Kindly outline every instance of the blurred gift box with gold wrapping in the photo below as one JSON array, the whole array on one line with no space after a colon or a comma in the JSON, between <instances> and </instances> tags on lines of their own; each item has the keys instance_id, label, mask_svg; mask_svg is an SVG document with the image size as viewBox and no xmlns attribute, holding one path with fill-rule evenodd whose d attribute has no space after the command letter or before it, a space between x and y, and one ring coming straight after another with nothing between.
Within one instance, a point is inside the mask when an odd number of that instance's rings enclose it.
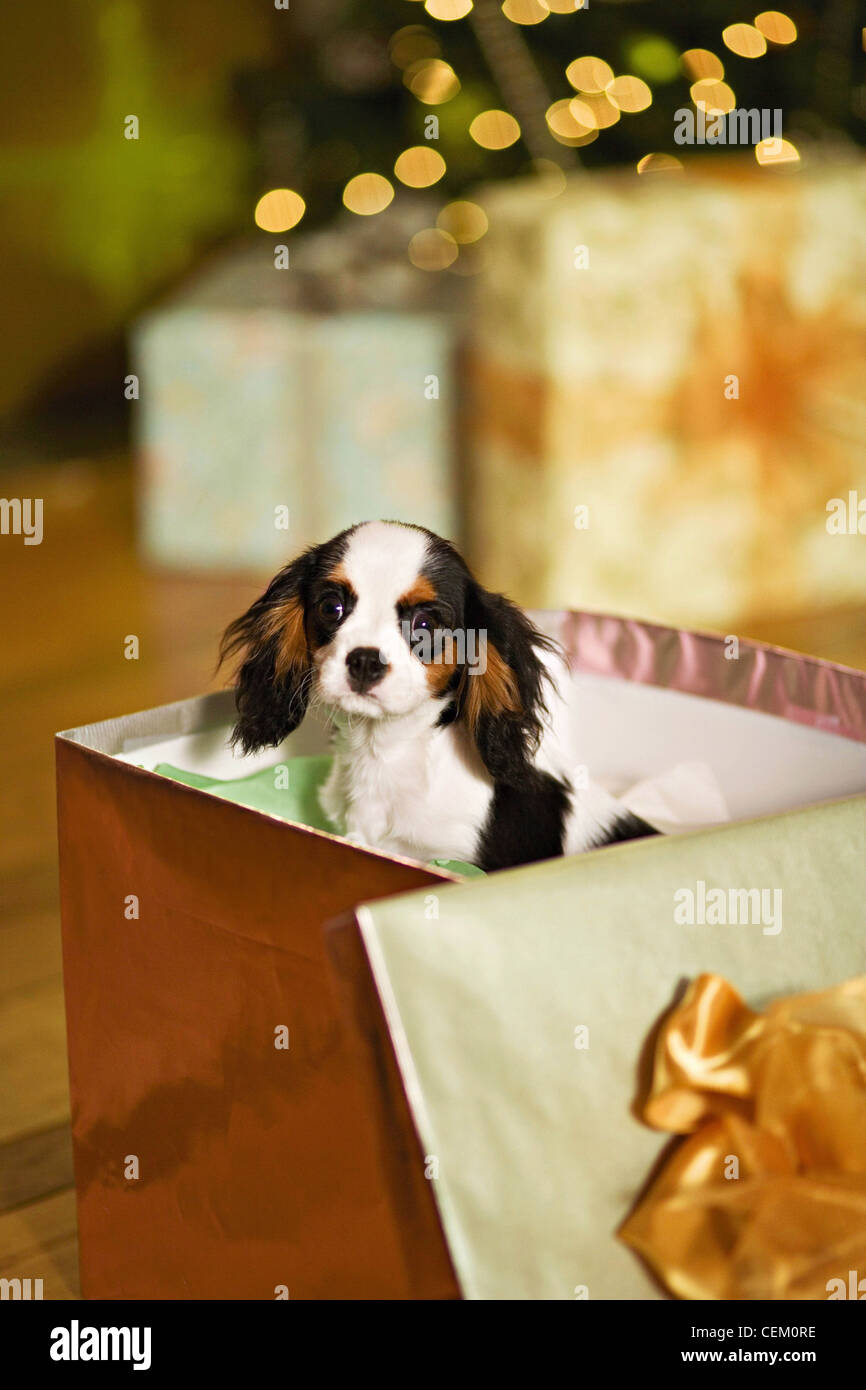
<instances>
[{"instance_id":1,"label":"blurred gift box with gold wrapping","mask_svg":"<svg viewBox=\"0 0 866 1390\"><path fill-rule=\"evenodd\" d=\"M866 168L861 162L808 169L763 169L750 160L714 158L687 164L683 171L636 178L633 171L576 176L552 199L544 179L493 187L483 200L491 222L467 366L466 417L470 466L468 517L471 559L490 585L508 585L532 605L554 605L566 595L585 606L613 608L661 620L714 624L769 610L786 613L858 600L866 591L866 550L857 531L859 503L866 493Z\"/></svg>"}]
</instances>

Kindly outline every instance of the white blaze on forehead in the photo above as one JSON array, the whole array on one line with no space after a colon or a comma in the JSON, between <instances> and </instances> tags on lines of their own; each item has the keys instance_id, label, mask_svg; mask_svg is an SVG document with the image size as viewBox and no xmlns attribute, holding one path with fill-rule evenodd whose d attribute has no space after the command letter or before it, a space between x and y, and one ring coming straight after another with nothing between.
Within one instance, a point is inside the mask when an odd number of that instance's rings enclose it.
<instances>
[{"instance_id":1,"label":"white blaze on forehead","mask_svg":"<svg viewBox=\"0 0 866 1390\"><path fill-rule=\"evenodd\" d=\"M319 689L324 699L351 713L361 712L374 717L411 712L428 699L427 672L406 641L397 607L399 599L415 586L424 565L428 537L415 529L394 523L364 523L350 537L338 567L357 597L332 637L317 653ZM377 649L387 669L368 696L352 691L347 670L348 655L357 647Z\"/></svg>"},{"instance_id":2,"label":"white blaze on forehead","mask_svg":"<svg viewBox=\"0 0 866 1390\"><path fill-rule=\"evenodd\" d=\"M426 538L423 533L395 523L371 522L361 526L352 535L340 566L357 595L359 608L363 605L371 617L374 609L380 618L388 613L393 616L397 600L414 586L421 572L426 557Z\"/></svg>"}]
</instances>

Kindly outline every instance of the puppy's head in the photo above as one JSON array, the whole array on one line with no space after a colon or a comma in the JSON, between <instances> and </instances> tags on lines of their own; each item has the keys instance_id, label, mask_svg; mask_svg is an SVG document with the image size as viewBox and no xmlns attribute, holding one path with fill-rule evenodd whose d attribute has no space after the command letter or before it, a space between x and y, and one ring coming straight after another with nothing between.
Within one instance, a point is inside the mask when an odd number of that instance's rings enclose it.
<instances>
[{"instance_id":1,"label":"puppy's head","mask_svg":"<svg viewBox=\"0 0 866 1390\"><path fill-rule=\"evenodd\" d=\"M277 575L263 595L225 633L220 658L240 654L234 739L247 753L280 743L303 719L311 695L356 719L382 720L408 715L427 705L432 722L460 722L474 742L488 771L496 780L516 780L541 736L545 669L538 653L552 646L505 597L484 591L451 544L421 528L390 522L372 522L353 527L323 545L311 548Z\"/></svg>"}]
</instances>

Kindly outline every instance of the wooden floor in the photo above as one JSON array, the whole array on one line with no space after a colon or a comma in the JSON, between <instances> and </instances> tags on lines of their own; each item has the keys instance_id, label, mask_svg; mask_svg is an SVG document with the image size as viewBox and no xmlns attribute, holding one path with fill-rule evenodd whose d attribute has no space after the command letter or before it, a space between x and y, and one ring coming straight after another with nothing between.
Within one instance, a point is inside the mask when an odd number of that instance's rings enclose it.
<instances>
[{"instance_id":1,"label":"wooden floor","mask_svg":"<svg viewBox=\"0 0 866 1390\"><path fill-rule=\"evenodd\" d=\"M3 780L0 789L0 878L3 888L0 928L0 1277L42 1278L45 1298L76 1299L78 1287L58 911L52 735L58 730L214 689L213 664L219 633L261 587L253 581L195 578L150 572L134 554L132 481L122 459L4 472L0 486L5 497L43 497L46 535L41 546L25 547L20 537L0 537L0 725L4 732ZM768 617L739 627L742 633L855 666L866 667L866 613L843 612L784 621ZM125 661L122 640L131 633L140 637L140 660Z\"/></svg>"},{"instance_id":2,"label":"wooden floor","mask_svg":"<svg viewBox=\"0 0 866 1390\"><path fill-rule=\"evenodd\" d=\"M261 587L242 580L197 579L149 573L136 556L133 541L133 494L128 470L118 459L2 474L2 495L44 498L44 540L40 546L25 547L20 537L0 536L0 726L4 730L3 779L0 794L0 881L3 885L0 924L0 1277L42 1278L45 1298L69 1299L79 1296L58 910L53 732L216 688L212 670L219 634ZM140 660L125 660L122 640L131 633L140 638Z\"/></svg>"}]
</instances>

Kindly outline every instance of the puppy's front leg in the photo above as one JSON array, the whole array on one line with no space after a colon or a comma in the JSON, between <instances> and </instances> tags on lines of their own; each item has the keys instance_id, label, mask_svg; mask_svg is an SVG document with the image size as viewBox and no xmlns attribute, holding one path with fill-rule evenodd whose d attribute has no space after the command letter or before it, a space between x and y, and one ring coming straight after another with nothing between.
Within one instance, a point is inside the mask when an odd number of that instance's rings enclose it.
<instances>
[{"instance_id":1,"label":"puppy's front leg","mask_svg":"<svg viewBox=\"0 0 866 1390\"><path fill-rule=\"evenodd\" d=\"M345 772L345 763L339 756L335 756L330 773L319 791L319 804L337 833L345 835L347 831L347 823L348 801Z\"/></svg>"}]
</instances>

